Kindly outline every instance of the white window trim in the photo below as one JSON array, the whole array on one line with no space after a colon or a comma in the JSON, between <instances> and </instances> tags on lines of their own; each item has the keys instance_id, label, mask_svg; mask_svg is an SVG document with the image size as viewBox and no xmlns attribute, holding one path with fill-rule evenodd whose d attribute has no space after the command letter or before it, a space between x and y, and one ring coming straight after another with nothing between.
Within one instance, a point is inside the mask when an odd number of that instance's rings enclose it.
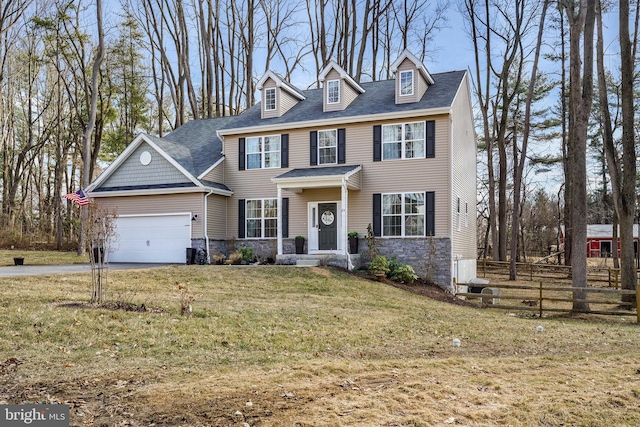
<instances>
[{"instance_id":1,"label":"white window trim","mask_svg":"<svg viewBox=\"0 0 640 427\"><path fill-rule=\"evenodd\" d=\"M253 170L266 169L279 168L281 167L282 143L280 133L275 135L267 135L256 137L247 137L245 140L246 147L245 152L245 170ZM264 149L264 139L269 138L273 138L278 137L280 144L280 148L276 151L270 151L266 152ZM266 167L265 164L266 158L265 153L274 153L276 152L280 154L280 160L277 165ZM259 152L248 152L248 140L256 138L260 140L260 146L261 148ZM249 167L249 154L260 154L260 168L253 168Z\"/></svg>"},{"instance_id":2,"label":"white window trim","mask_svg":"<svg viewBox=\"0 0 640 427\"><path fill-rule=\"evenodd\" d=\"M381 141L382 161L404 160L425 159L427 147L426 146L426 122L420 121L416 122L409 122L397 123L382 125L381 132ZM407 147L406 148L405 130L405 126L409 124L416 124L418 123L423 123L424 128L423 143L423 156L417 157L406 157L406 153ZM398 124L402 126L401 137L401 156L398 158L385 158L385 144L390 143L384 141L384 128L390 126L397 126Z\"/></svg>"},{"instance_id":3,"label":"white window trim","mask_svg":"<svg viewBox=\"0 0 640 427\"><path fill-rule=\"evenodd\" d=\"M331 80L327 81L327 104L339 104L341 101L341 89L340 80L336 79L335 80ZM337 92L338 94L337 101L331 101L330 98L330 87L332 83L337 83Z\"/></svg>"},{"instance_id":4,"label":"white window trim","mask_svg":"<svg viewBox=\"0 0 640 427\"><path fill-rule=\"evenodd\" d=\"M426 197L424 191L407 191L403 192L399 192L381 193L381 200L381 237L385 238L424 237L426 232ZM405 194L423 194L423 214L407 214L405 210ZM405 224L405 219L407 215L412 216L422 216L423 220L423 235L406 235ZM384 217L401 215L401 235L384 235ZM384 213L384 196L397 195L401 195L401 213L392 215Z\"/></svg>"},{"instance_id":5,"label":"white window trim","mask_svg":"<svg viewBox=\"0 0 640 427\"><path fill-rule=\"evenodd\" d=\"M415 92L415 85L414 74L413 70L407 70L403 71L400 71L399 80L399 95L402 96L413 96ZM411 89L410 93L403 93L403 84L402 86L403 75L408 74L406 73L410 74L411 78Z\"/></svg>"},{"instance_id":6,"label":"white window trim","mask_svg":"<svg viewBox=\"0 0 640 427\"><path fill-rule=\"evenodd\" d=\"M268 240L277 239L277 229L276 231L276 235L272 237L265 237L265 228L266 220L272 220L276 221L276 226L277 228L278 208L278 203L277 198L259 198L255 199L245 199L245 218L244 222L245 232L245 238L249 240L261 240L265 239ZM249 235L248 222L250 220L254 220L259 218L261 222L261 237L246 237ZM248 217L248 211L249 213L248 207L250 201L261 201L261 217ZM276 217L265 217L265 201L269 201L271 200L275 201L276 205Z\"/></svg>"},{"instance_id":7,"label":"white window trim","mask_svg":"<svg viewBox=\"0 0 640 427\"><path fill-rule=\"evenodd\" d=\"M317 161L318 165L332 165L338 164L338 134L337 129L326 129L324 130L319 130L317 134ZM335 136L335 145L331 147L320 147L320 134L323 132L333 132ZM329 163L325 163L321 162L321 157L320 152L321 148L331 148L335 148L335 162Z\"/></svg>"},{"instance_id":8,"label":"white window trim","mask_svg":"<svg viewBox=\"0 0 640 427\"><path fill-rule=\"evenodd\" d=\"M265 111L274 111L277 109L276 88L265 88L265 96L264 105ZM273 91L273 100L274 100L273 104L273 108L269 108L269 104L267 102L268 97L267 94L271 91Z\"/></svg>"}]
</instances>

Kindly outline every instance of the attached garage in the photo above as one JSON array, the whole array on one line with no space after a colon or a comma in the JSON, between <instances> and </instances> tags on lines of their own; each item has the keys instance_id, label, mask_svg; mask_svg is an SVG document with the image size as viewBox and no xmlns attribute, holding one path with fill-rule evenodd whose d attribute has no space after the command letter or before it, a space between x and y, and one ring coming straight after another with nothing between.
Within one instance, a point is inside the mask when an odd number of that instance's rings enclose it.
<instances>
[{"instance_id":1,"label":"attached garage","mask_svg":"<svg viewBox=\"0 0 640 427\"><path fill-rule=\"evenodd\" d=\"M144 215L121 215L116 218L116 230L119 240L114 245L109 256L109 262L173 263L184 263L186 258L186 248L191 247L191 213L174 213L170 214Z\"/></svg>"}]
</instances>

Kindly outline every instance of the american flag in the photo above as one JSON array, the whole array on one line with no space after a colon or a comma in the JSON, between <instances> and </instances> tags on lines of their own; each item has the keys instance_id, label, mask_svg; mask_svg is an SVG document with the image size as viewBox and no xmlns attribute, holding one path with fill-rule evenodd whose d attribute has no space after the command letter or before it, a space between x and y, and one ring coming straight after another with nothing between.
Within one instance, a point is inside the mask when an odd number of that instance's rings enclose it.
<instances>
[{"instance_id":1,"label":"american flag","mask_svg":"<svg viewBox=\"0 0 640 427\"><path fill-rule=\"evenodd\" d=\"M84 206L90 203L90 201L82 190L78 190L78 191L64 195L63 198L69 199L75 203L80 206Z\"/></svg>"}]
</instances>

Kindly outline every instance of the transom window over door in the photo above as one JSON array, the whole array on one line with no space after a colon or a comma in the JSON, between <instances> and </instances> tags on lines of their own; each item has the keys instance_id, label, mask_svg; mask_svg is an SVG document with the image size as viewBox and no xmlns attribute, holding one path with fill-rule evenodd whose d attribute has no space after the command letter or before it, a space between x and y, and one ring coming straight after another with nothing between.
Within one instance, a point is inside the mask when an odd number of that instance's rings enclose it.
<instances>
[{"instance_id":1,"label":"transom window over door","mask_svg":"<svg viewBox=\"0 0 640 427\"><path fill-rule=\"evenodd\" d=\"M280 154L281 148L280 139L280 135L273 135L275 136L252 137L246 138L246 169L275 168L280 168Z\"/></svg>"},{"instance_id":2,"label":"transom window over door","mask_svg":"<svg viewBox=\"0 0 640 427\"><path fill-rule=\"evenodd\" d=\"M318 164L337 164L337 130L327 130L325 131L318 131Z\"/></svg>"},{"instance_id":3,"label":"transom window over door","mask_svg":"<svg viewBox=\"0 0 640 427\"><path fill-rule=\"evenodd\" d=\"M274 88L269 88L265 89L265 110L268 111L272 111L276 109L276 89Z\"/></svg>"},{"instance_id":4,"label":"transom window over door","mask_svg":"<svg viewBox=\"0 0 640 427\"><path fill-rule=\"evenodd\" d=\"M327 103L331 104L340 103L340 80L332 80L327 82Z\"/></svg>"},{"instance_id":5,"label":"transom window over door","mask_svg":"<svg viewBox=\"0 0 640 427\"><path fill-rule=\"evenodd\" d=\"M412 70L408 71L400 71L400 95L413 95L414 91L413 71Z\"/></svg>"},{"instance_id":6,"label":"transom window over door","mask_svg":"<svg viewBox=\"0 0 640 427\"><path fill-rule=\"evenodd\" d=\"M255 199L253 200L246 200L246 238L273 238L277 237L277 199Z\"/></svg>"},{"instance_id":7,"label":"transom window over door","mask_svg":"<svg viewBox=\"0 0 640 427\"><path fill-rule=\"evenodd\" d=\"M424 193L421 192L417 193L406 193L382 194L382 236L424 236L425 231L425 206Z\"/></svg>"},{"instance_id":8,"label":"transom window over door","mask_svg":"<svg viewBox=\"0 0 640 427\"><path fill-rule=\"evenodd\" d=\"M408 123L387 125L382 125L382 136L383 160L418 158L425 158L425 122Z\"/></svg>"}]
</instances>

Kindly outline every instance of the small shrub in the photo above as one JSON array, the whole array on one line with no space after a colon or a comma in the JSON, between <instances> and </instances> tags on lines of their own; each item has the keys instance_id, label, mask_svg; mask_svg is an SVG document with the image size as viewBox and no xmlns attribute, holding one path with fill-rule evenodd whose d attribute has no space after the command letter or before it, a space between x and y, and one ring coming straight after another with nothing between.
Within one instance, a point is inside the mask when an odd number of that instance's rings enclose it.
<instances>
[{"instance_id":1,"label":"small shrub","mask_svg":"<svg viewBox=\"0 0 640 427\"><path fill-rule=\"evenodd\" d=\"M250 263L254 262L256 258L254 252L253 248L241 247L242 248L238 248L238 253L239 251L242 256L242 261L245 261L246 263Z\"/></svg>"},{"instance_id":2,"label":"small shrub","mask_svg":"<svg viewBox=\"0 0 640 427\"><path fill-rule=\"evenodd\" d=\"M356 237L358 236L358 232L356 231L352 231L347 233L348 237Z\"/></svg>"},{"instance_id":3,"label":"small shrub","mask_svg":"<svg viewBox=\"0 0 640 427\"><path fill-rule=\"evenodd\" d=\"M389 273L389 265L388 261L386 257L381 255L377 255L373 260L370 265L369 270L372 274L381 273L385 274Z\"/></svg>"},{"instance_id":4,"label":"small shrub","mask_svg":"<svg viewBox=\"0 0 640 427\"><path fill-rule=\"evenodd\" d=\"M226 259L225 255L223 254L218 253L213 256L213 262L218 265L223 265Z\"/></svg>"},{"instance_id":5,"label":"small shrub","mask_svg":"<svg viewBox=\"0 0 640 427\"><path fill-rule=\"evenodd\" d=\"M395 255L388 260L389 273L388 274L389 279L398 282L407 283L412 284L418 277L415 273L414 269L411 266L401 263Z\"/></svg>"},{"instance_id":6,"label":"small shrub","mask_svg":"<svg viewBox=\"0 0 640 427\"><path fill-rule=\"evenodd\" d=\"M243 257L242 253L237 250L230 254L228 259L229 263L233 265L238 265L242 263Z\"/></svg>"}]
</instances>

